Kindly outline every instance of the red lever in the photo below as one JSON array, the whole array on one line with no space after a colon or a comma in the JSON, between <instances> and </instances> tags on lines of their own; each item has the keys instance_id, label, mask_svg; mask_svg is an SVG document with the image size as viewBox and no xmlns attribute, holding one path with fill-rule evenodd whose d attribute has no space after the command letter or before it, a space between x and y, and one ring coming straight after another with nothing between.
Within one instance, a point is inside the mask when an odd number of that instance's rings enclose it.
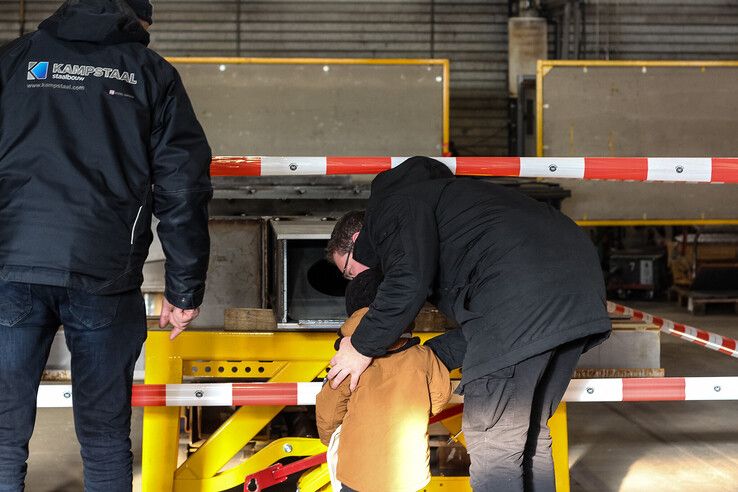
<instances>
[{"instance_id":1,"label":"red lever","mask_svg":"<svg viewBox=\"0 0 738 492\"><path fill-rule=\"evenodd\" d=\"M463 404L459 404L445 409L439 413L429 419L429 424L433 424L457 415L461 414L463 411Z\"/></svg>"},{"instance_id":2,"label":"red lever","mask_svg":"<svg viewBox=\"0 0 738 492\"><path fill-rule=\"evenodd\" d=\"M244 485L244 492L260 492L267 488L285 481L291 475L308 469L326 462L326 452L313 456L285 465L278 463L270 467L247 476ZM462 413L463 409L463 405L457 405L446 409L438 414L430 418L429 422L430 424L438 422Z\"/></svg>"},{"instance_id":3,"label":"red lever","mask_svg":"<svg viewBox=\"0 0 738 492\"><path fill-rule=\"evenodd\" d=\"M326 462L326 454L325 452L285 465L278 463L270 467L245 477L244 492L259 492L267 488L285 481L291 475L308 469Z\"/></svg>"}]
</instances>

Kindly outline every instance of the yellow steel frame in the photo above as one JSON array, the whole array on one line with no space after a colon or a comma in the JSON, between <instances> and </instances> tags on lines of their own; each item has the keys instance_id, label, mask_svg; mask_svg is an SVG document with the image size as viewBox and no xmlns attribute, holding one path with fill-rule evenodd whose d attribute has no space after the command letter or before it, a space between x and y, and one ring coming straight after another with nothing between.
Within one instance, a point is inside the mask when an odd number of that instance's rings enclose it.
<instances>
[{"instance_id":1,"label":"yellow steel frame","mask_svg":"<svg viewBox=\"0 0 738 492\"><path fill-rule=\"evenodd\" d=\"M284 457L314 455L326 449L317 439L287 438L274 441L235 467L221 471L224 466L282 410L282 406L240 407L199 449L178 465L180 408L174 407L148 407L144 409L142 456L142 483L144 492L215 492L239 486L247 475L266 468ZM334 354L334 334L319 332L222 332L187 331L171 342L167 331L151 330L146 343L146 384L179 384L185 374L184 368L203 367L207 365L226 364L221 361L257 361L269 370L247 376L253 378L266 378L272 382L292 382L311 381L324 374L328 362ZM558 492L567 492L569 488L565 406L561 405L550 422L554 440L553 449ZM306 492L330 490L327 467L321 466L304 474L300 479L300 490ZM435 477L424 490L453 492L470 491L468 477ZM461 417L453 417L443 422L454 436L461 428ZM423 333L419 337L424 341L439 333ZM198 377L208 374L197 370ZM218 370L209 374L217 378Z\"/></svg>"},{"instance_id":2,"label":"yellow steel frame","mask_svg":"<svg viewBox=\"0 0 738 492\"><path fill-rule=\"evenodd\" d=\"M543 87L544 78L553 68L557 67L691 67L704 69L710 67L738 67L738 61L633 61L577 60L538 60L536 75L536 152L538 157L544 157L543 140L543 120L544 110ZM681 226L738 225L738 220L734 219L662 219L656 220L645 219L641 220L605 220L589 221L585 220L576 222L582 227L589 227L613 226L617 227L630 226Z\"/></svg>"},{"instance_id":3,"label":"yellow steel frame","mask_svg":"<svg viewBox=\"0 0 738 492\"><path fill-rule=\"evenodd\" d=\"M443 69L442 113L442 151L444 156L449 152L450 130L450 61L446 59L407 59L403 58L393 59L331 58L265 58L243 57L170 57L166 59L171 63L210 64L257 64L280 65L300 64L315 65L319 64L324 65L328 64L339 65L441 65Z\"/></svg>"}]
</instances>

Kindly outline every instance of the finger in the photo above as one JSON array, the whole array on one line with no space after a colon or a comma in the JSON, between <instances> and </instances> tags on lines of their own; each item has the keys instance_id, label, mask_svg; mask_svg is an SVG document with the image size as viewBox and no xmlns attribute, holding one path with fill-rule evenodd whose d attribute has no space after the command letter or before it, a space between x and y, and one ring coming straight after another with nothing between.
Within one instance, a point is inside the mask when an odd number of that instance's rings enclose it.
<instances>
[{"instance_id":1,"label":"finger","mask_svg":"<svg viewBox=\"0 0 738 492\"><path fill-rule=\"evenodd\" d=\"M159 327L164 328L168 325L170 318L171 311L171 307L168 302L164 300L161 311L159 321Z\"/></svg>"},{"instance_id":2,"label":"finger","mask_svg":"<svg viewBox=\"0 0 738 492\"><path fill-rule=\"evenodd\" d=\"M183 330L187 328L191 322L187 321L183 321L181 318L177 318L173 317L170 320L170 324L174 327L178 329Z\"/></svg>"},{"instance_id":3,"label":"finger","mask_svg":"<svg viewBox=\"0 0 738 492\"><path fill-rule=\"evenodd\" d=\"M178 336L184 331L185 331L186 327L175 327L171 330L170 335L170 340L173 340Z\"/></svg>"},{"instance_id":4,"label":"finger","mask_svg":"<svg viewBox=\"0 0 738 492\"><path fill-rule=\"evenodd\" d=\"M327 377L330 381L331 380L336 377L341 370L341 368L332 362L331 363L331 367L328 373L327 372Z\"/></svg>"},{"instance_id":5,"label":"finger","mask_svg":"<svg viewBox=\"0 0 738 492\"><path fill-rule=\"evenodd\" d=\"M353 393L357 386L359 381L360 375L355 374L351 374L350 389L351 393L352 391Z\"/></svg>"},{"instance_id":6,"label":"finger","mask_svg":"<svg viewBox=\"0 0 738 492\"><path fill-rule=\"evenodd\" d=\"M179 327L186 326L194 319L186 316L183 310L175 308L172 314L171 318L171 322Z\"/></svg>"},{"instance_id":7,"label":"finger","mask_svg":"<svg viewBox=\"0 0 738 492\"><path fill-rule=\"evenodd\" d=\"M345 370L341 370L331 382L331 386L333 389L337 389L338 387L350 373L349 372Z\"/></svg>"}]
</instances>

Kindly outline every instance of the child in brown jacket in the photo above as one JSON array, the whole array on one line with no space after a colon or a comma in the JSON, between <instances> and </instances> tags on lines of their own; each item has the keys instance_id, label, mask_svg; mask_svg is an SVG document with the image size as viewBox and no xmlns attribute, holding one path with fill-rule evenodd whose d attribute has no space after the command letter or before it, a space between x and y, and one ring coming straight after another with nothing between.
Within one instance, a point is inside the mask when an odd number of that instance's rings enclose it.
<instances>
[{"instance_id":1,"label":"child in brown jacket","mask_svg":"<svg viewBox=\"0 0 738 492\"><path fill-rule=\"evenodd\" d=\"M316 408L317 423L321 441L329 447L329 456L338 441L335 477L343 488L335 491L384 492L414 492L423 488L430 481L428 431L428 416L440 412L449 400L452 390L448 371L429 348L420 345L408 330L384 357L375 358L370 366L362 375L355 391L350 393L348 377L335 391L326 383L317 397ZM353 313L340 329L340 336L351 336L368 309L381 279L376 272L369 270L354 278L346 290L347 310Z\"/></svg>"}]
</instances>

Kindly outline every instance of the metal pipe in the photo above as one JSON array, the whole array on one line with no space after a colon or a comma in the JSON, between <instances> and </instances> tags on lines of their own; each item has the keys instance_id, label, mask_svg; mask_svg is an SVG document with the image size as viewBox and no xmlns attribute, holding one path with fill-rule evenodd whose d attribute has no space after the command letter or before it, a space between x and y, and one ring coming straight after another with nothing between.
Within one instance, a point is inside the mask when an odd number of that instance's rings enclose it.
<instances>
[{"instance_id":1,"label":"metal pipe","mask_svg":"<svg viewBox=\"0 0 738 492\"><path fill-rule=\"evenodd\" d=\"M516 116L517 122L517 156L521 157L525 156L525 150L526 120L525 116L527 112L527 102L528 100L526 92L529 87L535 87L536 79L536 75L518 75L518 89L517 112Z\"/></svg>"},{"instance_id":2,"label":"metal pipe","mask_svg":"<svg viewBox=\"0 0 738 492\"><path fill-rule=\"evenodd\" d=\"M26 11L26 7L25 0L19 0L19 36L23 36L24 34Z\"/></svg>"}]
</instances>

